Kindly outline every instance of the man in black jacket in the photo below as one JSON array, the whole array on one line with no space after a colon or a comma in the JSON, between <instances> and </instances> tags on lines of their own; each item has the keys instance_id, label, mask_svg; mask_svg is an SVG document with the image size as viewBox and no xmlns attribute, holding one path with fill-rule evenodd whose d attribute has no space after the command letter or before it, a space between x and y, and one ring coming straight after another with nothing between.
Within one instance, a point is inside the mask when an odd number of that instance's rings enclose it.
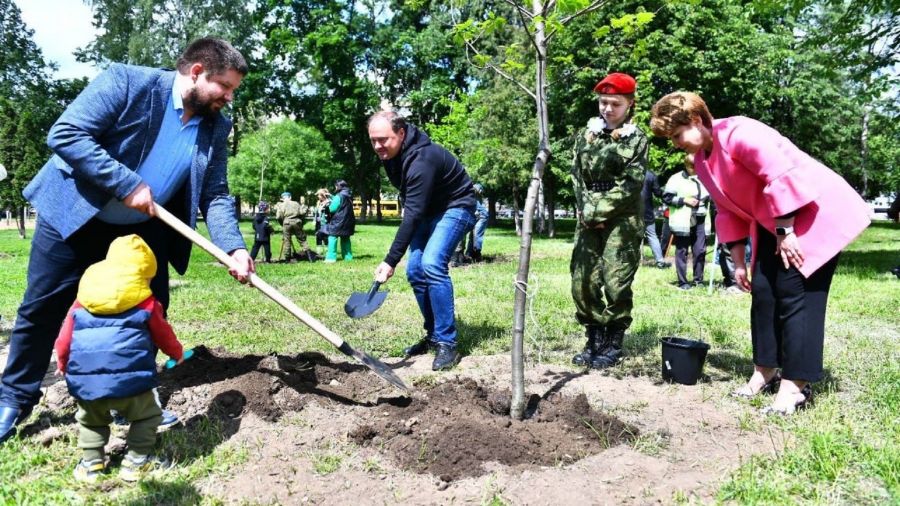
<instances>
[{"instance_id":1,"label":"man in black jacket","mask_svg":"<svg viewBox=\"0 0 900 506\"><path fill-rule=\"evenodd\" d=\"M388 253L375 272L375 280L384 283L394 274L394 269L408 248L410 253L407 265L407 275L424 319L426 338L404 350L407 356L424 353L430 348L437 350L432 370L451 369L459 360L452 281L449 276L449 261L455 247L465 232L474 225L476 201L472 181L458 160L444 148L432 142L426 134L394 112L379 112L369 118L368 131L373 148L383 163L390 181L399 189L403 205L403 219Z\"/></svg>"}]
</instances>

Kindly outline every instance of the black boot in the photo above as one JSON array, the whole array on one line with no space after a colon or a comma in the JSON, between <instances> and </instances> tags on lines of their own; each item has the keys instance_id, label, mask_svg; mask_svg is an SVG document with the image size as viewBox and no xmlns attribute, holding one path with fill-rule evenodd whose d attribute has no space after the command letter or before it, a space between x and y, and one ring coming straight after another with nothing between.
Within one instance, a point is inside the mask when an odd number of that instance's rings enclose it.
<instances>
[{"instance_id":1,"label":"black boot","mask_svg":"<svg viewBox=\"0 0 900 506\"><path fill-rule=\"evenodd\" d=\"M22 408L5 407L0 407L0 444L11 438L16 434L17 426L26 420L32 414L33 406Z\"/></svg>"},{"instance_id":2,"label":"black boot","mask_svg":"<svg viewBox=\"0 0 900 506\"><path fill-rule=\"evenodd\" d=\"M307 249L305 253L307 260L311 263L315 262L316 258L316 257L315 253L311 250Z\"/></svg>"},{"instance_id":3,"label":"black boot","mask_svg":"<svg viewBox=\"0 0 900 506\"><path fill-rule=\"evenodd\" d=\"M454 367L460 361L460 357L455 343L448 343L438 342L436 345L436 355L432 367L433 371L448 370Z\"/></svg>"},{"instance_id":4,"label":"black boot","mask_svg":"<svg viewBox=\"0 0 900 506\"><path fill-rule=\"evenodd\" d=\"M409 357L413 356L427 353L427 352L436 348L436 343L431 340L431 336L426 336L416 343L404 349L404 353L405 357Z\"/></svg>"},{"instance_id":5,"label":"black boot","mask_svg":"<svg viewBox=\"0 0 900 506\"><path fill-rule=\"evenodd\" d=\"M473 249L473 252L471 257L474 262L482 262L483 258L482 257L481 250L479 249Z\"/></svg>"},{"instance_id":6,"label":"black boot","mask_svg":"<svg viewBox=\"0 0 900 506\"><path fill-rule=\"evenodd\" d=\"M605 341L601 347L600 351L594 356L590 364L591 369L603 369L614 366L621 360L622 354L622 345L625 332L625 329L614 329L606 328Z\"/></svg>"},{"instance_id":7,"label":"black boot","mask_svg":"<svg viewBox=\"0 0 900 506\"><path fill-rule=\"evenodd\" d=\"M591 364L594 357L599 350L599 345L603 340L604 331L603 327L589 326L586 330L587 341L583 350L572 358L572 363L578 366L587 367Z\"/></svg>"}]
</instances>

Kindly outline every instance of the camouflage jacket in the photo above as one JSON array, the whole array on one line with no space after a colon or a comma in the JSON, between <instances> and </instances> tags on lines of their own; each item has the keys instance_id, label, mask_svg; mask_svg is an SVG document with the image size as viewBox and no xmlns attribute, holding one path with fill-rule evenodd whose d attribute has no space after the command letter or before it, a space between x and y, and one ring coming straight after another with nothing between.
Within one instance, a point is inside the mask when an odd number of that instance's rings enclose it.
<instances>
[{"instance_id":1,"label":"camouflage jacket","mask_svg":"<svg viewBox=\"0 0 900 506\"><path fill-rule=\"evenodd\" d=\"M597 126L599 118L594 118L575 143L572 172L577 208L585 224L595 224L614 219L641 214L641 190L648 161L648 139L640 129L630 123L610 133Z\"/></svg>"},{"instance_id":2,"label":"camouflage jacket","mask_svg":"<svg viewBox=\"0 0 900 506\"><path fill-rule=\"evenodd\" d=\"M293 200L285 200L275 205L276 215L276 219L284 224L293 224L303 221L308 211L308 207Z\"/></svg>"}]
</instances>

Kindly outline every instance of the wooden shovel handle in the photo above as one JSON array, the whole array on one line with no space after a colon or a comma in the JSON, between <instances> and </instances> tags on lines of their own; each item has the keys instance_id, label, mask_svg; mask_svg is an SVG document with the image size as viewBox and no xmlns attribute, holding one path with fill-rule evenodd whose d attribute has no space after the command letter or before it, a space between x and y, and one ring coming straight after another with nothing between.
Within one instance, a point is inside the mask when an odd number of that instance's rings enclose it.
<instances>
[{"instance_id":1,"label":"wooden shovel handle","mask_svg":"<svg viewBox=\"0 0 900 506\"><path fill-rule=\"evenodd\" d=\"M340 348L344 343L343 339L315 318L303 310L253 272L249 277L249 282L264 294L289 312L336 347ZM239 268L227 253L173 215L156 202L155 207L158 218L195 244L213 256L223 264L233 269Z\"/></svg>"}]
</instances>

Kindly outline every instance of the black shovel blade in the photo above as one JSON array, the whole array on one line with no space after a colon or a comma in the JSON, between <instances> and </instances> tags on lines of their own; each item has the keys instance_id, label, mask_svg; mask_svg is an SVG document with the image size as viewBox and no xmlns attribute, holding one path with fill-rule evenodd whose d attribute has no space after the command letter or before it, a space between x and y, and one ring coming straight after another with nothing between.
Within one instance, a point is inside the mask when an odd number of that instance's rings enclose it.
<instances>
[{"instance_id":1,"label":"black shovel blade","mask_svg":"<svg viewBox=\"0 0 900 506\"><path fill-rule=\"evenodd\" d=\"M338 348L344 354L353 358L362 363L387 382L404 391L409 392L409 388L405 384L394 372L392 369L382 362L367 354L354 349L345 342Z\"/></svg>"},{"instance_id":2,"label":"black shovel blade","mask_svg":"<svg viewBox=\"0 0 900 506\"><path fill-rule=\"evenodd\" d=\"M367 316L375 312L383 303L386 298L388 292L379 292L380 282L374 282L370 291L366 293L356 292L352 293L345 304L344 308L347 315L355 319Z\"/></svg>"}]
</instances>

